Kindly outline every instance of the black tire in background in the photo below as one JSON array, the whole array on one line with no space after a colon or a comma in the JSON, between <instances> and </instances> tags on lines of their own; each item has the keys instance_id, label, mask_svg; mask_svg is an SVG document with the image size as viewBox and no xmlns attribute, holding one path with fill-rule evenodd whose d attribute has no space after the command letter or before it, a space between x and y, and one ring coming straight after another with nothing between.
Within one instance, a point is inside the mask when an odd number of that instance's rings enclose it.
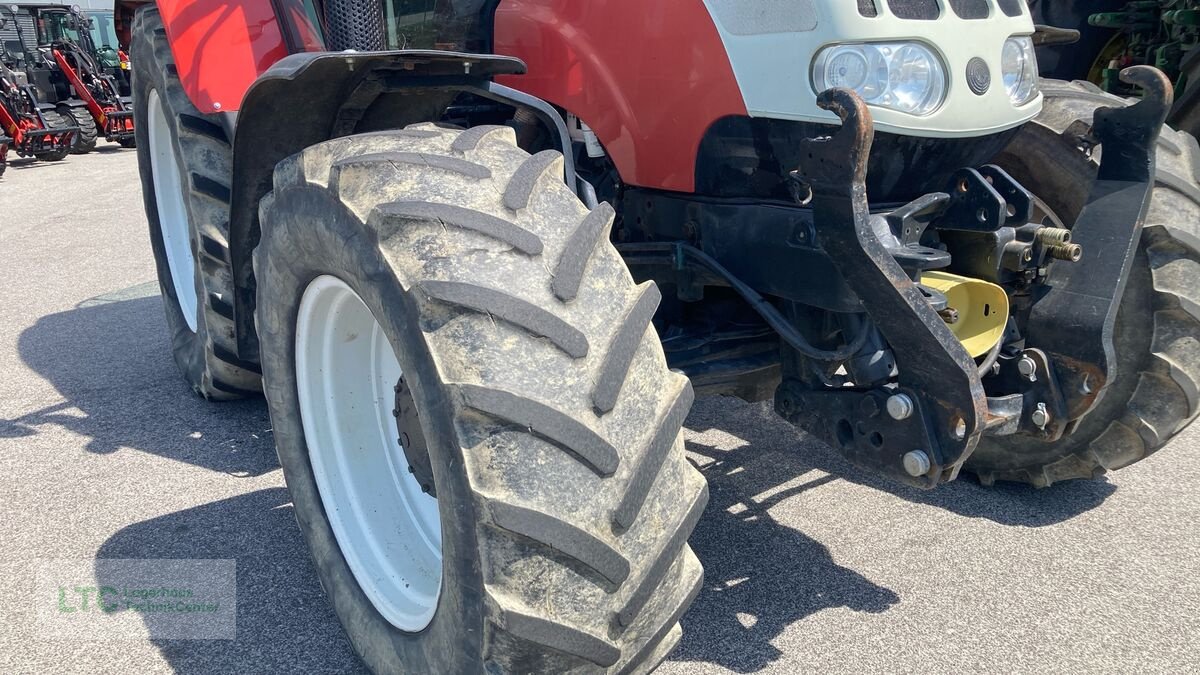
<instances>
[{"instance_id":1,"label":"black tire in background","mask_svg":"<svg viewBox=\"0 0 1200 675\"><path fill-rule=\"evenodd\" d=\"M1132 464L1160 449L1195 418L1200 402L1200 184L1200 147L1191 135L1164 127L1158 142L1156 182L1141 241L1114 327L1118 375L1095 410L1085 417L1074 434L1050 445L1024 436L985 438L964 467L986 483L998 480L1026 482L1039 486L1074 478L1089 478ZM1072 223L1084 204L1103 147L1089 156L1075 146L1066 130L1090 124L1096 108L1129 105L1130 101L1105 93L1090 83L1043 80L1042 89L1047 99L1042 114L1024 128L997 162L1042 200L1066 223Z\"/></svg>"},{"instance_id":2,"label":"black tire in background","mask_svg":"<svg viewBox=\"0 0 1200 675\"><path fill-rule=\"evenodd\" d=\"M73 137L70 154L86 154L94 150L97 144L97 128L94 119L86 108L74 108L65 104L61 104L56 107L57 112L65 118L69 124L79 127L79 131Z\"/></svg>"},{"instance_id":3,"label":"black tire in background","mask_svg":"<svg viewBox=\"0 0 1200 675\"><path fill-rule=\"evenodd\" d=\"M648 672L670 652L680 637L679 619L699 591L703 570L686 542L707 501L706 482L684 458L680 429L693 397L687 378L669 371L651 319L660 297L652 282L637 286L607 237L614 213L606 204L589 213L562 181L562 157L553 151L528 156L507 127L478 127L465 131L418 124L407 129L340 138L313 146L277 165L273 191L260 206L264 231L254 259L258 289L257 316L265 389L279 455L298 519L328 597L357 652L375 672L452 673ZM403 369L429 450L441 520L443 557L441 595L430 625L417 632L404 632L383 618L351 571L322 502L301 416L296 328L303 295L312 280L329 275L352 287L382 327Z\"/></svg>"},{"instance_id":4,"label":"black tire in background","mask_svg":"<svg viewBox=\"0 0 1200 675\"><path fill-rule=\"evenodd\" d=\"M183 375L196 393L208 399L224 400L256 395L261 389L259 366L237 358L232 300L234 287L227 240L229 216L229 181L232 163L232 149L221 124L199 112L191 103L180 84L158 9L146 5L135 14L132 32L134 114L143 197L174 358ZM171 144L181 177L198 302L195 331L181 309L164 244L147 140L148 128L148 97L156 90L171 131Z\"/></svg>"},{"instance_id":5,"label":"black tire in background","mask_svg":"<svg viewBox=\"0 0 1200 675\"><path fill-rule=\"evenodd\" d=\"M42 110L41 113L49 129L60 129L74 126L73 120L62 115L56 111L50 110ZM34 154L37 160L48 161L52 162L64 160L71 151L71 145L66 145L50 150Z\"/></svg>"}]
</instances>

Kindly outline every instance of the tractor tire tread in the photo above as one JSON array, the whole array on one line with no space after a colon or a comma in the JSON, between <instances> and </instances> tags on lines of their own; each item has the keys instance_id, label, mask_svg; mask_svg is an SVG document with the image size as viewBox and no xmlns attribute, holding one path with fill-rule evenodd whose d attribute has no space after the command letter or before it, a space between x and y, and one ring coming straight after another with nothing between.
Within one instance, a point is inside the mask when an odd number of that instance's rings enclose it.
<instances>
[{"instance_id":1,"label":"tractor tire tread","mask_svg":"<svg viewBox=\"0 0 1200 675\"><path fill-rule=\"evenodd\" d=\"M603 236L612 220L611 210L588 211L562 180L562 156L552 151L531 156L516 146L512 128L495 126L461 130L421 123L402 130L346 136L312 146L277 165L273 192L262 204L265 239L273 210L293 191L322 190L367 226L387 268L370 274L399 280L419 308L418 322L455 412L455 423L482 523L476 530L486 594L484 663L490 672L529 671L528 663L549 671L648 672L678 640L680 617L700 586L703 570L685 542L707 501L706 482L683 456L681 427L694 396L688 379L667 369L660 342L649 320L660 294L652 285L636 286L616 249ZM568 302L554 289L555 262L567 258L579 273ZM598 416L591 402L600 381L612 405ZM253 261L260 278L276 269L259 248ZM260 332L280 320L259 303ZM628 623L615 622L624 610Z\"/></svg>"},{"instance_id":2,"label":"tractor tire tread","mask_svg":"<svg viewBox=\"0 0 1200 675\"><path fill-rule=\"evenodd\" d=\"M257 396L261 389L261 376L258 365L238 358L232 302L234 283L228 248L229 206L230 189L227 184L232 168L232 147L219 124L200 113L189 100L174 68L174 58L162 27L163 23L156 6L150 5L140 9L135 16L132 32L135 38L131 47L154 75L147 87L157 88L168 122L174 121L178 147L182 154L187 178L186 205L193 234L192 246L197 268L200 305L196 332L189 335L177 335L172 341L177 361L195 392L208 400L228 400ZM174 298L168 277L161 285L165 301ZM138 133L149 133L144 124L138 123ZM153 198L147 195L147 212L152 208ZM191 333L185 324L181 329Z\"/></svg>"}]
</instances>

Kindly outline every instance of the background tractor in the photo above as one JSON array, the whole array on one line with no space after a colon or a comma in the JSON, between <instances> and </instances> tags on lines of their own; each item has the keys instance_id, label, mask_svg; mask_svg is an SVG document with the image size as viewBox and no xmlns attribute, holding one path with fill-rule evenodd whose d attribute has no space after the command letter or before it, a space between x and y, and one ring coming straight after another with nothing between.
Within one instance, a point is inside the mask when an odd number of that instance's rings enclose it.
<instances>
[{"instance_id":1,"label":"background tractor","mask_svg":"<svg viewBox=\"0 0 1200 675\"><path fill-rule=\"evenodd\" d=\"M84 154L94 149L98 138L118 143L123 147L133 147L134 139L131 103L126 85L126 96L121 94L122 83L127 82L120 65L119 53L113 48L99 48L92 38L92 20L75 9L57 5L12 5L17 16L29 15L35 28L33 37L19 30L16 41L23 55L20 64L40 101L54 104L58 113L73 125L79 127L72 149L74 154ZM105 59L118 61L115 69L105 66Z\"/></svg>"},{"instance_id":2,"label":"background tractor","mask_svg":"<svg viewBox=\"0 0 1200 675\"><path fill-rule=\"evenodd\" d=\"M798 0L791 2L572 0L161 0L138 11L130 33L134 112L143 193L175 361L195 392L214 401L265 394L282 469L324 589L359 655L377 672L647 672L668 654L680 637L679 620L700 589L702 568L686 542L708 499L703 477L685 460L680 430L695 395L727 395L772 402L779 415L822 438L856 464L908 485L930 489L961 474L1046 485L1126 466L1159 449L1195 417L1200 397L1200 195L1194 171L1200 151L1194 138L1163 125L1174 95L1166 76L1148 65L1125 69L1121 81L1141 94L1136 103L1083 85L1039 79L1033 46L1062 33L1036 27L1020 0Z\"/></svg>"},{"instance_id":3,"label":"background tractor","mask_svg":"<svg viewBox=\"0 0 1200 675\"><path fill-rule=\"evenodd\" d=\"M1194 135L1200 132L1200 39L1200 0L1032 0L1031 5L1036 21L1081 31L1078 43L1047 45L1038 50L1044 73L1052 77L1090 82L1106 92L1126 96L1137 94L1118 77L1121 69L1138 64L1151 65L1163 71L1175 85L1175 102L1168 119L1169 124Z\"/></svg>"},{"instance_id":4,"label":"background tractor","mask_svg":"<svg viewBox=\"0 0 1200 675\"><path fill-rule=\"evenodd\" d=\"M17 66L21 58L9 51L9 43L0 41L0 173L7 167L8 151L12 151L21 157L32 157L47 161L58 161L65 158L79 129L55 110L53 105L40 102L23 71L10 69ZM6 28L14 25L14 14L6 15L0 8L0 37Z\"/></svg>"}]
</instances>

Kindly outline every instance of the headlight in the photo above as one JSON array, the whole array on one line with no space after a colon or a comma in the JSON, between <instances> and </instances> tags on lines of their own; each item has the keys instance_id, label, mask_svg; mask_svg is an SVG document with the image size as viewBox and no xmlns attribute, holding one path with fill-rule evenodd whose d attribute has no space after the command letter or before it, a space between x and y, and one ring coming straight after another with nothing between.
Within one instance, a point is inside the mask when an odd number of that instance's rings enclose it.
<instances>
[{"instance_id":1,"label":"headlight","mask_svg":"<svg viewBox=\"0 0 1200 675\"><path fill-rule=\"evenodd\" d=\"M1028 37L1013 37L1006 40L1003 48L1001 69L1005 88L1014 105L1022 105L1033 99L1038 94L1038 69L1032 39Z\"/></svg>"},{"instance_id":2,"label":"headlight","mask_svg":"<svg viewBox=\"0 0 1200 675\"><path fill-rule=\"evenodd\" d=\"M819 52L813 63L813 81L817 93L833 87L843 87L853 89L870 105L920 116L927 115L936 110L945 99L946 85L946 70L939 58L930 48L915 42L897 42L893 43L846 44L828 47Z\"/></svg>"}]
</instances>

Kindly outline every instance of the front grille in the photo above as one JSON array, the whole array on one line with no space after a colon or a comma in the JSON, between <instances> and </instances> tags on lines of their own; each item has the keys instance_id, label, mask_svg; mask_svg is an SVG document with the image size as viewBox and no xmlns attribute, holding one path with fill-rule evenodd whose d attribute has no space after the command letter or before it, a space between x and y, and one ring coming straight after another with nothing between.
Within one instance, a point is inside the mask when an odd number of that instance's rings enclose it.
<instances>
[{"instance_id":1,"label":"front grille","mask_svg":"<svg viewBox=\"0 0 1200 675\"><path fill-rule=\"evenodd\" d=\"M857 0L858 11L861 16L868 17L875 17L879 14L874 0Z\"/></svg>"},{"instance_id":2,"label":"front grille","mask_svg":"<svg viewBox=\"0 0 1200 675\"><path fill-rule=\"evenodd\" d=\"M987 0L949 0L949 4L957 15L964 19L984 19L988 18L989 12L989 5Z\"/></svg>"},{"instance_id":3,"label":"front grille","mask_svg":"<svg viewBox=\"0 0 1200 675\"><path fill-rule=\"evenodd\" d=\"M937 0L888 0L888 5L894 15L901 19L922 20L935 20L939 18L940 12Z\"/></svg>"}]
</instances>

